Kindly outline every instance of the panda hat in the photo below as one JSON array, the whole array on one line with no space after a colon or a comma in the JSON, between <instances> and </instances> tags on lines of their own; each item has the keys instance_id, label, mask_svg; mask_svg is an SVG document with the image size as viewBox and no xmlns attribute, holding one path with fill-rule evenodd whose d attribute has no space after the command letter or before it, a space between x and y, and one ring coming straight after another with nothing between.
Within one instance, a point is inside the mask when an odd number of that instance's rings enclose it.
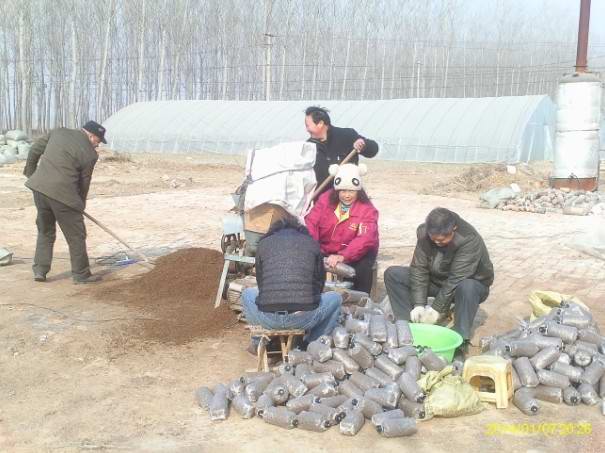
<instances>
[{"instance_id":1,"label":"panda hat","mask_svg":"<svg viewBox=\"0 0 605 453\"><path fill-rule=\"evenodd\" d=\"M362 182L361 177L367 173L367 169L366 165L362 163L358 165L346 163L348 164L339 165L337 164L330 165L329 170L330 175L334 176L334 183L333 185L335 190L347 190L358 191L362 189Z\"/></svg>"}]
</instances>

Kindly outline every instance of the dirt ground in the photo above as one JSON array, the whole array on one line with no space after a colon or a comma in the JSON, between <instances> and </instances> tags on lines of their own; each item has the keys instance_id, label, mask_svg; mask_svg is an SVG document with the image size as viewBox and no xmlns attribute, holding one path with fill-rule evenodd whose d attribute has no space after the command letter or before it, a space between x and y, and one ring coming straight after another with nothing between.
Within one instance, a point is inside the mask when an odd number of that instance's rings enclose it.
<instances>
[{"instance_id":1,"label":"dirt ground","mask_svg":"<svg viewBox=\"0 0 605 453\"><path fill-rule=\"evenodd\" d=\"M46 283L32 282L31 266L35 243L35 213L30 192L23 186L22 163L0 168L0 245L15 252L14 264L0 269L0 452L153 451L161 452L266 451L463 451L603 451L603 417L595 407L542 404L540 415L530 418L513 408L498 410L492 406L476 416L420 422L418 434L409 438L383 439L367 424L356 438L342 437L335 428L321 434L272 427L257 419L241 420L235 413L225 422L213 423L193 399L194 388L226 381L253 367L255 359L244 351L248 337L242 325L229 323L191 341L166 341L141 335L141 326L150 321L144 295L131 304L128 294L116 289L147 272L141 265L117 266L95 265L93 271L105 275L102 284L76 287L71 283L67 248L62 236L57 239L53 268ZM485 238L497 271L490 297L479 310L474 344L481 336L506 331L529 314L528 294L534 289L548 289L579 296L591 308L602 329L605 324L605 263L569 247L570 242L595 227L596 218L483 210L477 207L477 190L488 184L517 182L525 188L541 185L549 165L532 166L512 181L500 169L477 173L465 166L417 164L370 161L366 186L380 212L379 290L383 293L382 273L387 266L409 263L415 242L415 228L435 205L451 208L475 225ZM212 155L180 156L132 155L129 159L106 156L97 163L87 210L132 245L153 257L193 246L219 250L222 217L231 206L230 194L242 180L243 158ZM88 224L88 247L92 260L119 252L124 248L93 224ZM190 268L199 270L199 281L205 284L217 277L192 258ZM180 338L173 311L165 311L163 327ZM539 428L555 422L573 431L539 432ZM534 433L510 432L525 425ZM577 429L589 426L589 433Z\"/></svg>"},{"instance_id":2,"label":"dirt ground","mask_svg":"<svg viewBox=\"0 0 605 453\"><path fill-rule=\"evenodd\" d=\"M138 327L130 326L127 337L130 343L147 344L164 344L183 345L196 340L217 336L222 330L234 326L238 321L237 314L229 308L229 304L225 303L215 309L214 303L224 262L223 255L220 251L204 248L186 248L155 259L150 271L125 280L119 280L111 284L95 285L90 295L97 300L120 304L143 313L145 318L140 320Z\"/></svg>"}]
</instances>

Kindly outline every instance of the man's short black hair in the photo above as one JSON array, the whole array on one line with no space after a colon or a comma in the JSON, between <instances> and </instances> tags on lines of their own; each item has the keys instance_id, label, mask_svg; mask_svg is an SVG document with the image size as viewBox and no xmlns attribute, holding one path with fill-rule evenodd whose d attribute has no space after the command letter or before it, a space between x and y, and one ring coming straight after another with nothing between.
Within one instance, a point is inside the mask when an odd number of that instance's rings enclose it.
<instances>
[{"instance_id":1,"label":"man's short black hair","mask_svg":"<svg viewBox=\"0 0 605 453\"><path fill-rule=\"evenodd\" d=\"M261 239L268 237L277 232L284 229L293 229L301 233L305 234L309 234L308 230L305 225L300 223L297 217L285 211L282 218L274 222L266 233Z\"/></svg>"},{"instance_id":2,"label":"man's short black hair","mask_svg":"<svg viewBox=\"0 0 605 453\"><path fill-rule=\"evenodd\" d=\"M331 122L329 114L329 110L325 108L317 106L309 106L305 111L305 116L310 116L315 124L319 124L320 121L322 121L327 125L331 125Z\"/></svg>"},{"instance_id":3,"label":"man's short black hair","mask_svg":"<svg viewBox=\"0 0 605 453\"><path fill-rule=\"evenodd\" d=\"M445 208L438 207L431 211L426 218L425 222L427 234L431 236L444 236L451 233L456 225L456 217L455 213Z\"/></svg>"}]
</instances>

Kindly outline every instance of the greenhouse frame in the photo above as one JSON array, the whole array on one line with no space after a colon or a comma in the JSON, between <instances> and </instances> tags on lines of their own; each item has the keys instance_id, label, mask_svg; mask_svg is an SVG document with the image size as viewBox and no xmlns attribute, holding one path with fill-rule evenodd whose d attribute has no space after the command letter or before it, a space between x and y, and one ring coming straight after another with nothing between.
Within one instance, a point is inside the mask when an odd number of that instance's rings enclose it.
<instances>
[{"instance_id":1,"label":"greenhouse frame","mask_svg":"<svg viewBox=\"0 0 605 453\"><path fill-rule=\"evenodd\" d=\"M304 109L312 104L329 108L333 124L340 127L352 127L362 135L376 140L381 147L377 159L407 161L452 163L506 162L513 163L552 159L553 151L556 106L547 95L468 98L432 98L356 101L158 101L134 103L117 112L105 121L110 148L119 152L191 153L210 152L225 154L243 154L251 148L257 149L309 138L304 126Z\"/></svg>"}]
</instances>

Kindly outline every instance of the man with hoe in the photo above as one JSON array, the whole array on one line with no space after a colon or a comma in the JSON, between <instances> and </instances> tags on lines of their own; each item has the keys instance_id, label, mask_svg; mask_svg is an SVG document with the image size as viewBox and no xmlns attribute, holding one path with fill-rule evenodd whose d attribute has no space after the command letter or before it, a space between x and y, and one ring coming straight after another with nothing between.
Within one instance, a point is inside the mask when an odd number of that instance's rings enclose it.
<instances>
[{"instance_id":1,"label":"man with hoe","mask_svg":"<svg viewBox=\"0 0 605 453\"><path fill-rule=\"evenodd\" d=\"M89 121L80 129L58 128L40 138L32 145L23 173L28 179L25 184L32 191L37 213L36 223L38 232L33 268L34 280L38 282L44 282L51 267L53 248L56 237L56 223L61 228L69 248L73 280L77 285L99 281L101 276L91 274L86 247L86 230L83 216L94 167L98 158L96 149L100 142L105 143L105 128L94 121Z\"/></svg>"}]
</instances>

